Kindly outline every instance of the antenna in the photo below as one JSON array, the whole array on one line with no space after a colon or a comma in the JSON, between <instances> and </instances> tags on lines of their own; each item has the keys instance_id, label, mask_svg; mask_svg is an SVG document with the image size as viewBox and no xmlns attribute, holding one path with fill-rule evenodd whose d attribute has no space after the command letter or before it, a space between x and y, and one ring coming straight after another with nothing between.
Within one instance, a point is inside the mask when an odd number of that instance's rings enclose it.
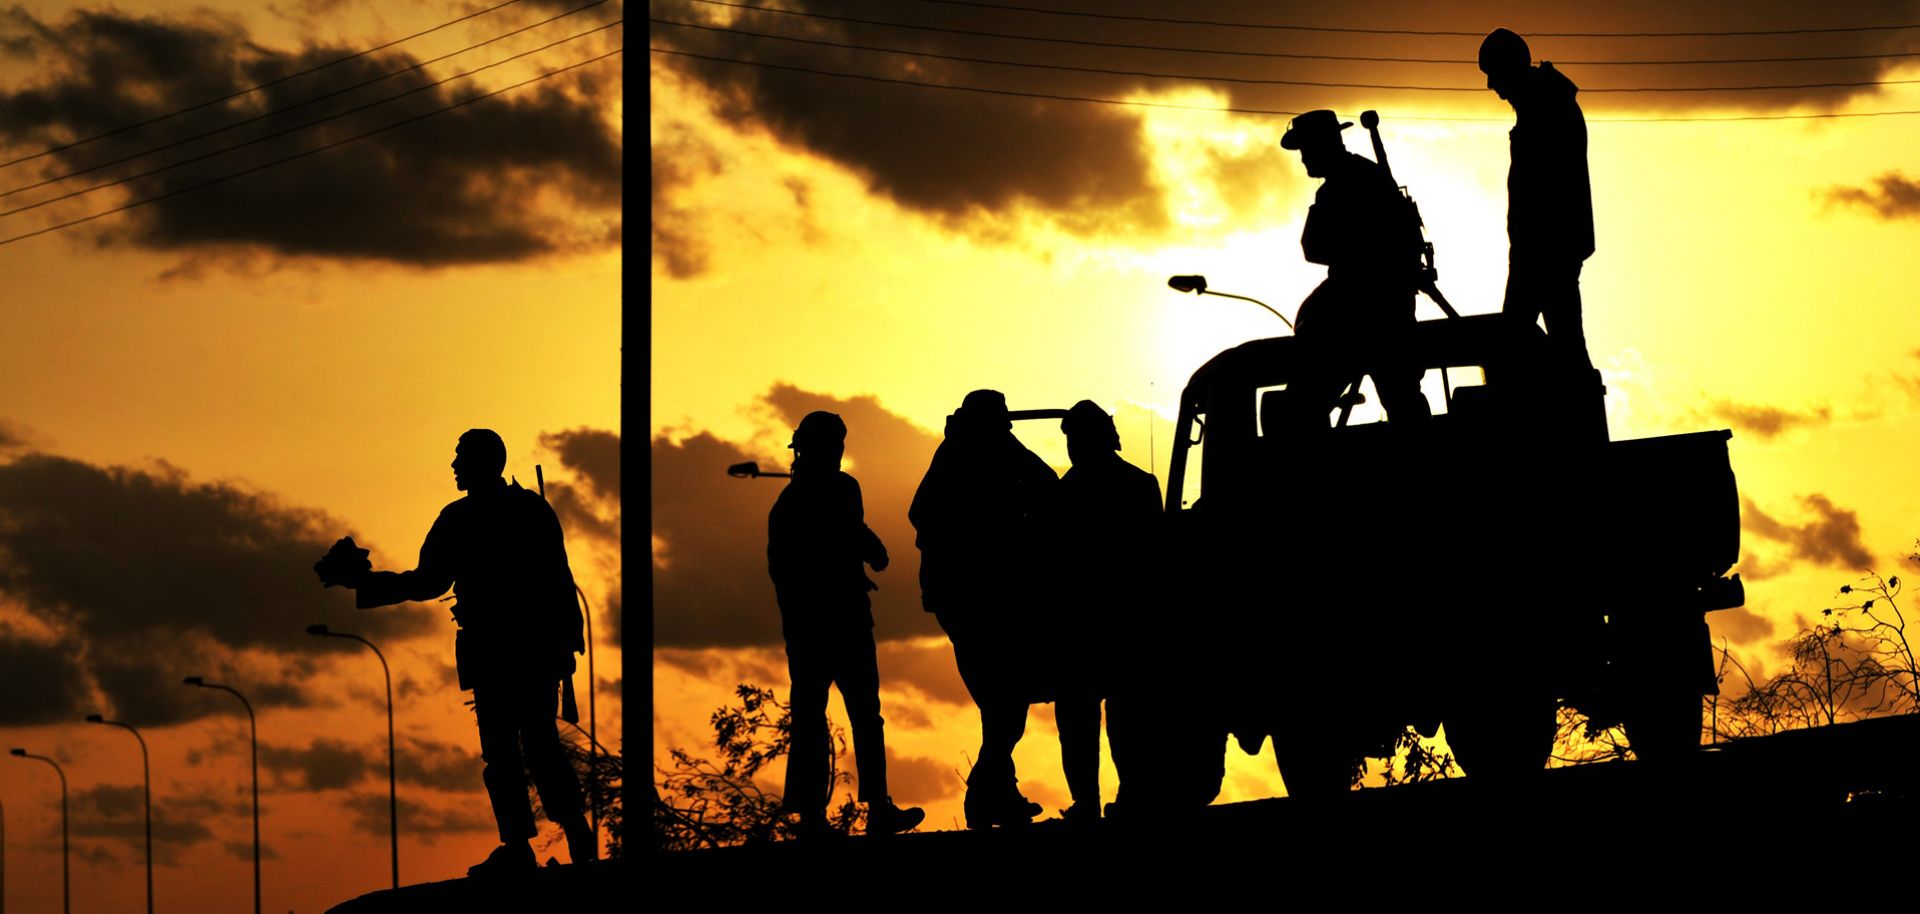
<instances>
[{"instance_id":1,"label":"antenna","mask_svg":"<svg viewBox=\"0 0 1920 914\"><path fill-rule=\"evenodd\" d=\"M544 488L544 479L541 465L536 464L536 481L539 492L543 498L545 497Z\"/></svg>"}]
</instances>

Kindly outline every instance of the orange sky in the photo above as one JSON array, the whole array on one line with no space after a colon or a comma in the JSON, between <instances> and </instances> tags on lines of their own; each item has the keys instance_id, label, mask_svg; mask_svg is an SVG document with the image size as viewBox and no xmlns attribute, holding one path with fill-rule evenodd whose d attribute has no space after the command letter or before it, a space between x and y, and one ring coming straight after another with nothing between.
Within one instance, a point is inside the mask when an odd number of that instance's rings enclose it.
<instances>
[{"instance_id":1,"label":"orange sky","mask_svg":"<svg viewBox=\"0 0 1920 914\"><path fill-rule=\"evenodd\" d=\"M620 747L618 615L622 57L617 57L336 149L53 234L0 246L0 316L0 745L58 757L72 787L74 910L134 910L142 904L138 749L127 732L81 722L93 710L140 725L153 753L159 911L244 910L252 895L246 725L231 697L181 686L190 673L239 687L259 708L265 909L315 911L388 884L384 711L378 664L362 646L302 634L315 622L373 638L393 665L400 756L401 872L407 883L458 877L497 843L483 791L471 713L454 683L448 603L357 612L347 592L319 588L309 567L335 537L352 534L382 567L410 568L430 523L456 492L448 466L458 434L473 426L497 429L509 448L509 473L531 488L538 463L567 529L572 568L593 604L600 742ZM381 4L315 1L285 4L25 3L0 18L0 160L242 88L477 11L484 5L426 0ZM96 183L395 93L621 18L622 3L604 4L416 72L279 115L278 107L544 20L583 4L526 0L367 57L79 150L0 168L0 190L178 138L179 149L92 174ZM3 237L223 175L462 99L463 85L497 89L622 46L619 26L293 136L0 220ZM8 909L55 910L60 902L57 780L45 764L0 756ZM233 118L266 114L267 123L196 141L190 135ZM4 197L8 209L51 192ZM35 91L64 100L35 109Z\"/></svg>"},{"instance_id":2,"label":"orange sky","mask_svg":"<svg viewBox=\"0 0 1920 914\"><path fill-rule=\"evenodd\" d=\"M1297 238L1315 183L1276 145L1286 117L994 96L842 79L655 54L650 62L653 205L651 422L654 510L656 745L706 749L705 718L741 680L785 689L784 666L763 559L765 513L780 483L724 479L728 460L783 461L786 430L809 408L834 408L848 417L850 470L866 488L869 520L897 558L876 595L885 709L898 798L928 805L932 825L951 827L979 727L938 629L919 610L906 505L946 416L969 389L999 388L1014 408L1068 405L1088 397L1117 413L1127 459L1165 472L1175 395L1193 369L1220 349L1283 329L1253 305L1179 295L1164 285L1170 273L1205 273L1217 289L1255 296L1290 313L1325 272L1300 260ZM1902 84L1744 93L1603 93L1604 88L1916 80L1911 57L1860 62L1630 67L1565 62L1588 116L1598 250L1582 274L1589 347L1609 386L1607 407L1614 439L1731 427L1733 465L1747 506L1742 561L1747 607L1710 616L1716 634L1758 673L1778 667L1777 645L1867 568L1893 573L1919 532L1920 498L1900 456L1920 444L1920 323L1906 269L1920 235L1912 156L1920 115L1706 122L1669 119L1920 110L1920 89ZM1010 68L767 40L656 25L653 45L707 55L915 81L1192 107L1379 109L1396 175L1422 204L1448 296L1464 314L1497 311L1504 280L1508 108L1490 93L1328 90ZM1136 71L1478 87L1474 66L1251 59L963 36L952 29L1179 47L1472 59L1477 38L1311 34L1103 21L912 3L881 10L820 3L783 4L791 9L945 28L944 33L760 13L693 1L655 5L656 18L923 52ZM1334 6L1210 4L1209 19L1475 32L1702 31L1920 22L1913 4L1748 5L1634 3L1558 14L1520 3L1386 4L1362 14ZM1911 29L1822 36L1621 40L1533 37L1534 57L1560 61L1893 54L1916 49ZM1019 755L1023 788L1053 810L1067 803L1047 708L1037 708ZM1271 762L1230 750L1225 801L1280 792ZM1058 468L1067 458L1052 428L1021 428L1022 438ZM1164 17L1161 6L1125 3L1112 9ZM1370 153L1357 126L1348 148Z\"/></svg>"}]
</instances>

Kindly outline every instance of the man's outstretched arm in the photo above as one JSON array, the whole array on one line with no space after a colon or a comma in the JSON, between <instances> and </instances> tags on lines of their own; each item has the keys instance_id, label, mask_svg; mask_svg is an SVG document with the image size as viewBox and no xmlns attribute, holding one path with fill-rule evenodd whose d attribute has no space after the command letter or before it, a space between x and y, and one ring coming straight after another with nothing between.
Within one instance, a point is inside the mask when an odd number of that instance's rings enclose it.
<instances>
[{"instance_id":1,"label":"man's outstretched arm","mask_svg":"<svg viewBox=\"0 0 1920 914\"><path fill-rule=\"evenodd\" d=\"M422 546L418 568L401 572L373 571L366 557L369 551L357 547L349 536L338 541L327 555L314 567L325 586L340 585L356 591L356 607L369 608L409 601L426 601L439 597L452 587L453 581L440 557L443 551L444 538L441 523L437 520Z\"/></svg>"}]
</instances>

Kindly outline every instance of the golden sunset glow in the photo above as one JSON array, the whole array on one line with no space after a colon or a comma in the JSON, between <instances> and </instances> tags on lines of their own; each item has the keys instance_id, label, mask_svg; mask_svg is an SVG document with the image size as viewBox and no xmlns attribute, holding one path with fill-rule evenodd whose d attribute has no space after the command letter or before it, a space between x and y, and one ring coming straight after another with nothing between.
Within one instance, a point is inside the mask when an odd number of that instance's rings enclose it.
<instances>
[{"instance_id":1,"label":"golden sunset glow","mask_svg":"<svg viewBox=\"0 0 1920 914\"><path fill-rule=\"evenodd\" d=\"M73 911L141 910L145 902L140 750L127 731L82 722L88 712L137 725L151 750L157 911L245 910L254 900L247 720L233 697L184 687L185 674L236 687L258 711L263 909L317 911L389 885L385 694L379 663L364 646L304 634L310 623L369 637L391 664L398 753L399 866L406 884L458 878L498 843L482 784L473 715L454 679L451 601L356 611L350 592L321 588L310 568L336 537L353 535L380 568L410 569L439 510L459 497L449 467L458 435L474 426L498 430L508 449L507 473L532 489L538 464L565 528L573 571L593 607L598 739L620 749L618 440L621 396L620 34L618 2L540 24L581 4L398 2L71 4L28 0L0 16L0 160L10 160L153 116L155 122L0 168L0 192L125 154L85 176L102 190L0 218L4 238L133 203L129 210L0 247L0 734L0 745L56 758L70 785ZM61 902L59 781L43 762L0 756L7 910L58 910ZM146 176L135 173L273 131L287 134ZM79 178L4 197L8 209L77 186ZM286 79L175 116L158 115L284 75ZM541 846L564 858L557 830L542 821ZM587 659L575 678L586 725ZM541 74L597 55L601 61L545 78ZM346 111L407 89L407 99ZM275 164L325 141L338 147ZM387 49L347 56L425 30Z\"/></svg>"},{"instance_id":2,"label":"golden sunset glow","mask_svg":"<svg viewBox=\"0 0 1920 914\"><path fill-rule=\"evenodd\" d=\"M725 479L723 458L785 468L787 431L809 409L833 409L847 418L849 467L865 487L867 518L896 558L874 599L895 799L927 807L929 828L954 828L980 725L944 638L919 606L906 504L949 415L970 389L999 389L1013 409L1067 406L1088 398L1115 414L1125 459L1166 479L1178 395L1194 370L1222 349L1287 331L1256 305L1170 290L1169 275L1204 274L1214 289L1258 298L1290 316L1326 272L1301 258L1299 234L1317 183L1278 142L1287 117L1200 109L1378 109L1394 174L1418 202L1438 254L1439 285L1463 315L1498 312L1506 283L1510 108L1492 93L1321 90L979 67L782 45L657 26L653 46L709 58L654 53L648 62L653 191L651 428L655 594L654 749L711 750L706 718L743 681L786 692L785 661L765 571L766 517L782 481ZM1614 441L1728 427L1743 509L1744 607L1707 615L1715 636L1758 680L1782 664L1780 645L1864 572L1897 573L1920 530L1920 501L1905 456L1920 445L1920 316L1911 272L1920 226L1912 191L1920 113L1920 65L1890 57L1847 77L1882 83L1845 92L1604 94L1605 87L1730 85L1844 78L1808 65L1649 68L1560 64L1583 91L1598 243L1581 281L1588 349L1604 377ZM847 13L823 3L788 4L785 18L688 0L655 7L673 21L833 36L837 41L1120 69L1480 87L1471 38L1368 37L1099 22L1073 17L1105 5L1054 3L1054 18L902 5L886 21L1174 46L1466 57L1450 67L1258 60L1072 48L830 24L801 15ZM1760 5L1736 22L1722 6L1638 3L1574 13L1516 3L1396 4L1366 9L1232 3L1205 11L1219 21L1477 30L1505 24L1530 37L1536 61L1815 53L1787 38L1604 41L1533 32L1778 28L1903 21L1910 7ZM1054 815L1068 803L1050 705L1035 705L1016 757L1023 791ZM1284 794L1269 744L1257 758L1230 746L1221 803ZM762 69L721 59L1009 91L1009 98ZM1027 422L1016 433L1058 471L1069 462L1055 423ZM925 137L862 126L883 111L920 126ZM1141 107L1019 97L1020 92L1103 98ZM1344 134L1349 150L1372 156L1364 129ZM1121 5L1144 16L1184 15L1153 4ZM1871 52L1911 51L1912 31ZM1055 160L1061 148L1087 158L1077 171ZM1194 606L1143 608L1179 620ZM722 592L709 584L727 575L747 582ZM1118 783L1104 753L1106 799ZM1420 318L1442 318L1423 298Z\"/></svg>"}]
</instances>

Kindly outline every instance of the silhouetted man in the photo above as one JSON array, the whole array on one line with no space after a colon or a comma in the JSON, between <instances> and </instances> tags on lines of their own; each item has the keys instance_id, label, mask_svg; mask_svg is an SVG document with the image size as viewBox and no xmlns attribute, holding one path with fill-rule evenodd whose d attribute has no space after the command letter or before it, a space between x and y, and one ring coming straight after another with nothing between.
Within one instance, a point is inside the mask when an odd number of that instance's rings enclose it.
<instances>
[{"instance_id":1,"label":"silhouetted man","mask_svg":"<svg viewBox=\"0 0 1920 914\"><path fill-rule=\"evenodd\" d=\"M920 576L923 607L934 614L954 646L957 668L981 714L982 744L969 777L964 807L969 828L1028 823L1042 809L1019 793L1012 751L1024 732L1028 706L1041 695L1036 671L1032 567L1039 553L1036 524L1044 514L1058 480L1052 469L1014 438L1004 396L995 390L970 392L947 422L946 435L917 491L909 512L922 558Z\"/></svg>"},{"instance_id":2,"label":"silhouetted man","mask_svg":"<svg viewBox=\"0 0 1920 914\"><path fill-rule=\"evenodd\" d=\"M1547 61L1533 67L1527 43L1514 32L1499 28L1485 38L1477 56L1489 88L1511 104L1517 117L1510 135L1509 209L1510 269L1503 312L1529 324L1544 316L1548 338L1568 365L1591 372L1592 366L1584 337L1578 281L1583 262L1595 249L1590 181L1586 155L1587 137L1583 114L1575 99L1577 87Z\"/></svg>"},{"instance_id":3,"label":"silhouetted man","mask_svg":"<svg viewBox=\"0 0 1920 914\"><path fill-rule=\"evenodd\" d=\"M1301 349L1300 370L1289 386L1289 402L1303 428L1323 428L1344 386L1364 372L1370 374L1389 419L1407 424L1430 416L1430 408L1419 390L1420 370L1402 365L1404 339L1414 326L1414 299L1419 278L1421 237L1411 209L1383 166L1346 150L1340 133L1352 123L1339 121L1333 111L1321 109L1295 117L1280 142L1283 148L1299 151L1308 176L1324 179L1308 214L1301 241L1306 261L1328 266L1328 277L1302 304L1295 322Z\"/></svg>"},{"instance_id":4,"label":"silhouetted man","mask_svg":"<svg viewBox=\"0 0 1920 914\"><path fill-rule=\"evenodd\" d=\"M798 812L802 837L829 834L826 812L830 789L827 761L831 748L827 717L829 687L838 683L851 723L861 800L868 804L868 832L885 835L914 828L925 818L920 808L899 809L889 798L870 592L878 588L863 571L863 564L883 572L890 562L883 543L867 525L858 481L840 469L847 429L839 415L819 410L804 416L792 436L792 481L782 491L769 515L768 562L780 611L790 670L792 730L784 802L787 809Z\"/></svg>"},{"instance_id":5,"label":"silhouetted man","mask_svg":"<svg viewBox=\"0 0 1920 914\"><path fill-rule=\"evenodd\" d=\"M459 688L472 691L486 786L502 845L468 872L475 876L531 871L537 866L529 842L537 833L525 784L529 768L548 818L562 828L574 863L597 857L597 838L583 814L579 783L561 748L555 723L560 681L573 674L575 654L585 650L580 611L557 516L542 496L501 478L507 460L503 440L492 430L473 429L460 436L452 465L456 488L468 494L444 507L427 534L414 571L374 572L364 566L364 554L346 537L316 567L323 583L356 589L356 606L363 608L434 599L452 589L457 599L452 611L458 628L455 649Z\"/></svg>"},{"instance_id":6,"label":"silhouetted man","mask_svg":"<svg viewBox=\"0 0 1920 914\"><path fill-rule=\"evenodd\" d=\"M1065 817L1072 823L1100 818L1099 742L1104 699L1110 747L1125 790L1132 745L1127 738L1127 706L1138 674L1134 661L1152 665L1151 652L1138 649L1152 634L1143 624L1151 606L1161 496L1155 478L1119 457L1120 441L1112 418L1091 401L1077 402L1061 422L1072 464L1059 483L1054 532L1064 561L1054 597L1059 636L1056 712L1063 767L1073 802Z\"/></svg>"}]
</instances>

